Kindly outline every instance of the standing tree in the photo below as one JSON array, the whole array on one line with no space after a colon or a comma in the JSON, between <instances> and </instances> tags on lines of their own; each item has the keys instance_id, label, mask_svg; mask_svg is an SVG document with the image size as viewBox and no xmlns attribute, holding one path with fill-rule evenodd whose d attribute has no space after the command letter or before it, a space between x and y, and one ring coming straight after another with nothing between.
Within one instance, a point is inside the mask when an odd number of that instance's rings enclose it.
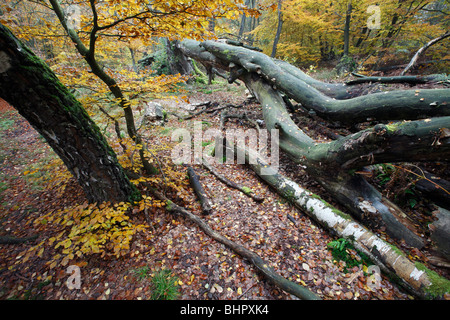
<instances>
[{"instance_id":1,"label":"standing tree","mask_svg":"<svg viewBox=\"0 0 450 320\"><path fill-rule=\"evenodd\" d=\"M90 202L101 202L108 201L115 202L135 200L139 196L139 192L130 182L118 162L116 155L82 106L58 79L48 66L17 39L7 28L0 24L0 96L18 110L46 140L63 161L69 170L79 182Z\"/></svg>"}]
</instances>

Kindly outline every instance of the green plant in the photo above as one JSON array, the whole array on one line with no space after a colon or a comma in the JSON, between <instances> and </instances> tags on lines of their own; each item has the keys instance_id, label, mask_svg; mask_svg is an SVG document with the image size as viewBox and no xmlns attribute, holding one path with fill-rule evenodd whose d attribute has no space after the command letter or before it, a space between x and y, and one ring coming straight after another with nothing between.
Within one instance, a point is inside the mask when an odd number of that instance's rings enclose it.
<instances>
[{"instance_id":1,"label":"green plant","mask_svg":"<svg viewBox=\"0 0 450 320\"><path fill-rule=\"evenodd\" d=\"M395 166L392 165L388 163L386 164L381 164L378 168L378 172L377 176L376 176L379 181L380 186L381 185L384 185L390 181L392 176L396 169Z\"/></svg>"},{"instance_id":2,"label":"green plant","mask_svg":"<svg viewBox=\"0 0 450 320\"><path fill-rule=\"evenodd\" d=\"M180 294L177 286L178 278L172 274L171 270L163 269L158 272L153 276L151 281L152 283L152 294L151 298L155 300L173 300L177 299Z\"/></svg>"},{"instance_id":3,"label":"green plant","mask_svg":"<svg viewBox=\"0 0 450 320\"><path fill-rule=\"evenodd\" d=\"M330 249L333 256L336 260L340 260L345 262L344 272L348 272L348 269L362 264L365 265L372 265L371 260L363 253L354 248L353 244L349 240L342 238L328 242L327 247Z\"/></svg>"},{"instance_id":4,"label":"green plant","mask_svg":"<svg viewBox=\"0 0 450 320\"><path fill-rule=\"evenodd\" d=\"M149 273L150 269L148 266L144 266L137 269L131 271L135 274L134 275L139 279L137 280L143 280L148 277L149 277Z\"/></svg>"}]
</instances>

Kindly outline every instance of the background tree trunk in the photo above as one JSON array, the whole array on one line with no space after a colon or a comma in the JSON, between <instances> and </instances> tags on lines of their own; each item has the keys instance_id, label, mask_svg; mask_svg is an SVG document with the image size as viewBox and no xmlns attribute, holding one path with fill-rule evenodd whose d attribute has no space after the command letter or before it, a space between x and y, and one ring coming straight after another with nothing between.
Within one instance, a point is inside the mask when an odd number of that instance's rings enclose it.
<instances>
[{"instance_id":1,"label":"background tree trunk","mask_svg":"<svg viewBox=\"0 0 450 320\"><path fill-rule=\"evenodd\" d=\"M275 57L276 55L277 46L278 44L282 29L283 22L282 11L282 0L278 0L278 22L276 34L274 39L273 46L272 50L271 57Z\"/></svg>"},{"instance_id":2,"label":"background tree trunk","mask_svg":"<svg viewBox=\"0 0 450 320\"><path fill-rule=\"evenodd\" d=\"M343 56L347 56L349 55L350 37L350 26L351 20L352 6L352 2L350 1L349 0L347 8L346 15L344 30L344 43Z\"/></svg>"},{"instance_id":3,"label":"background tree trunk","mask_svg":"<svg viewBox=\"0 0 450 320\"><path fill-rule=\"evenodd\" d=\"M27 48L4 26L0 25L0 96L13 106L45 139L62 160L84 190L87 198L91 202L100 202L109 201L114 202L127 201L139 194L123 171L114 152L79 102L73 96L60 82L48 66Z\"/></svg>"}]
</instances>

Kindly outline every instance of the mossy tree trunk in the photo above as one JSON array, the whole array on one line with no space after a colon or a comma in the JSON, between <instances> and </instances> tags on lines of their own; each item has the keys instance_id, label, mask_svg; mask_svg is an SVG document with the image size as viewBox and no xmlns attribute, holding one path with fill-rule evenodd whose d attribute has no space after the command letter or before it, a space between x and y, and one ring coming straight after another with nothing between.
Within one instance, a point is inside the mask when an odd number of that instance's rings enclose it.
<instances>
[{"instance_id":1,"label":"mossy tree trunk","mask_svg":"<svg viewBox=\"0 0 450 320\"><path fill-rule=\"evenodd\" d=\"M102 202L107 201L116 202L132 200L140 195L130 182L119 163L115 154L95 124L90 118L82 106L67 89L60 82L48 66L27 48L5 27L0 24L0 96L13 106L46 140L52 148L59 156L84 190L87 198L91 202Z\"/></svg>"}]
</instances>

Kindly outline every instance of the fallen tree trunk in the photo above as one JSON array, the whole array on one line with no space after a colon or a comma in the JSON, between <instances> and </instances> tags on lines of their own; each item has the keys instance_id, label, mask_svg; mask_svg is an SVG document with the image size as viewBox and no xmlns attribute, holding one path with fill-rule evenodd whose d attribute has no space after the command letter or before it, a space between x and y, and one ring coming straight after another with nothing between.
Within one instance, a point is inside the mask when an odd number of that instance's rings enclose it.
<instances>
[{"instance_id":1,"label":"fallen tree trunk","mask_svg":"<svg viewBox=\"0 0 450 320\"><path fill-rule=\"evenodd\" d=\"M212 213L212 206L210 200L206 194L200 182L199 177L195 172L193 168L192 167L188 167L187 171L189 178L190 183L201 205L203 214L207 215Z\"/></svg>"},{"instance_id":2,"label":"fallen tree trunk","mask_svg":"<svg viewBox=\"0 0 450 320\"><path fill-rule=\"evenodd\" d=\"M205 168L206 168L223 183L230 187L240 191L257 202L263 202L265 199L255 194L252 190L253 189L243 186L239 185L236 183L230 180L216 171L207 160L203 156L202 163Z\"/></svg>"},{"instance_id":3,"label":"fallen tree trunk","mask_svg":"<svg viewBox=\"0 0 450 320\"><path fill-rule=\"evenodd\" d=\"M421 169L415 168L410 171L420 179L415 182L415 188L430 199L439 206L440 206L450 211L450 182L446 180L440 178L435 175Z\"/></svg>"},{"instance_id":4,"label":"fallen tree trunk","mask_svg":"<svg viewBox=\"0 0 450 320\"><path fill-rule=\"evenodd\" d=\"M246 161L259 177L272 187L282 196L296 206L326 229L337 236L344 238L352 242L356 248L368 255L381 269L389 274L394 275L400 279L400 284L420 298L442 299L444 295L450 291L450 281L440 276L420 264L411 262L401 250L383 240L367 229L356 222L348 215L335 208L321 199L320 197L301 187L297 184L279 173L274 169L261 157L254 150L238 150L236 146L233 146L235 153L245 154ZM249 161L256 158L256 161Z\"/></svg>"},{"instance_id":5,"label":"fallen tree trunk","mask_svg":"<svg viewBox=\"0 0 450 320\"><path fill-rule=\"evenodd\" d=\"M357 75L359 78L346 82L346 85L350 86L358 84L371 83L382 83L391 84L400 83L412 85L424 84L429 83L433 83L441 81L447 81L448 77L438 74L422 76L395 76L387 77L365 76L361 76Z\"/></svg>"},{"instance_id":6,"label":"fallen tree trunk","mask_svg":"<svg viewBox=\"0 0 450 320\"><path fill-rule=\"evenodd\" d=\"M267 130L278 129L280 138L279 145L294 161L302 165L306 171L310 174L329 192L353 214L360 220L374 228L384 227L388 234L398 239L404 239L409 245L419 248L423 247L423 240L414 233L412 224L407 221L403 212L396 206L383 196L362 177L351 173L351 170L375 161L374 152L369 151L371 144L377 150L382 150L379 145L378 135L374 132L374 142L369 138L362 138L363 133L356 134L328 143L318 144L295 125L289 116L281 96L269 85L259 77L248 75L251 79L245 78L247 84L261 103ZM355 147L361 142L361 148ZM365 163L356 163L365 159Z\"/></svg>"},{"instance_id":7,"label":"fallen tree trunk","mask_svg":"<svg viewBox=\"0 0 450 320\"><path fill-rule=\"evenodd\" d=\"M200 59L206 59L206 63L212 63L217 67L227 70L234 69L239 78L243 73L255 73L265 78L270 84L307 108L314 111L324 119L346 123L364 122L368 119L381 120L394 120L415 119L425 116L450 116L450 89L425 89L418 92L414 90L403 90L379 93L343 100L337 100L316 89L311 85L293 75L293 72L287 72L278 65L269 57L262 53L213 41L207 41L200 43L183 41L182 46L184 52L194 58L198 55Z\"/></svg>"}]
</instances>

